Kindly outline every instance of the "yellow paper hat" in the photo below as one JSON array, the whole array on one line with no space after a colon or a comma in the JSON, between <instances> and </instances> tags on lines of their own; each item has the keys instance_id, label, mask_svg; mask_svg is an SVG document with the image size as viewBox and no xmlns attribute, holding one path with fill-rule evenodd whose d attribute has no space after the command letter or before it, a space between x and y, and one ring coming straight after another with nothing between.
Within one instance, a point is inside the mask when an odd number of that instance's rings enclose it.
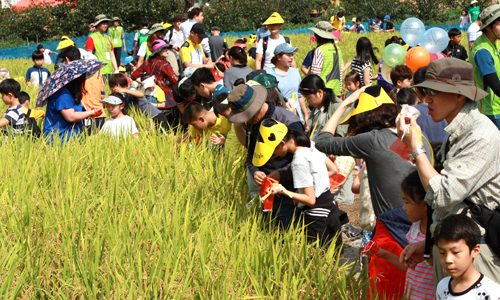
<instances>
[{"instance_id":1,"label":"yellow paper hat","mask_svg":"<svg viewBox=\"0 0 500 300\"><path fill-rule=\"evenodd\" d=\"M284 24L284 20L280 15L279 13L275 12L262 24L265 25L282 24Z\"/></svg>"},{"instance_id":2,"label":"yellow paper hat","mask_svg":"<svg viewBox=\"0 0 500 300\"><path fill-rule=\"evenodd\" d=\"M172 26L172 24L165 22L161 22L161 25L166 29Z\"/></svg>"},{"instance_id":3,"label":"yellow paper hat","mask_svg":"<svg viewBox=\"0 0 500 300\"><path fill-rule=\"evenodd\" d=\"M379 96L375 97L365 92L361 94L359 98L357 107L351 107L350 110L346 116L341 122L342 125L347 122L352 116L365 112L370 111L384 104L395 104L385 91L381 87Z\"/></svg>"},{"instance_id":4,"label":"yellow paper hat","mask_svg":"<svg viewBox=\"0 0 500 300\"><path fill-rule=\"evenodd\" d=\"M283 139L287 133L288 129L286 125L277 121L273 120L276 124L275 124L270 127L264 126L261 124L259 131L261 138L258 139L255 149L252 162L256 167L260 167L267 163L273 154L275 149Z\"/></svg>"},{"instance_id":5,"label":"yellow paper hat","mask_svg":"<svg viewBox=\"0 0 500 300\"><path fill-rule=\"evenodd\" d=\"M74 46L74 42L66 36L63 36L56 49L56 50L60 50L66 48L70 46Z\"/></svg>"}]
</instances>

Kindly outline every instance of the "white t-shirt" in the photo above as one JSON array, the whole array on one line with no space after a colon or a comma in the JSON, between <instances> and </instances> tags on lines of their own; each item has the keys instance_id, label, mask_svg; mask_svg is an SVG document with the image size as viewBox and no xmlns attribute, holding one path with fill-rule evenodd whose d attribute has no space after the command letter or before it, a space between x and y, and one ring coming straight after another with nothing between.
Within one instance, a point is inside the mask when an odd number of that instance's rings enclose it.
<instances>
[{"instance_id":1,"label":"white t-shirt","mask_svg":"<svg viewBox=\"0 0 500 300\"><path fill-rule=\"evenodd\" d=\"M137 32L136 33L134 37L134 41L138 41L139 39L139 32L140 32L144 35L148 33L149 29L145 28L141 29Z\"/></svg>"},{"instance_id":2,"label":"white t-shirt","mask_svg":"<svg viewBox=\"0 0 500 300\"><path fill-rule=\"evenodd\" d=\"M454 293L451 289L450 283L452 279L451 277L447 277L441 280L438 285L436 291L436 300L495 300L500 299L500 285L490 279L482 274L477 282L464 292L458 293Z\"/></svg>"},{"instance_id":3,"label":"white t-shirt","mask_svg":"<svg viewBox=\"0 0 500 300\"><path fill-rule=\"evenodd\" d=\"M266 70L271 68L275 66L275 65L271 63L271 60L274 56L274 51L275 49L278 45L286 42L283 36L279 34L279 38L275 40L270 38L269 36L268 43L265 55L265 63L263 69ZM256 53L261 54L263 54L263 43L264 39L260 39L257 48ZM291 43L290 41L290 46L292 46Z\"/></svg>"},{"instance_id":4,"label":"white t-shirt","mask_svg":"<svg viewBox=\"0 0 500 300\"><path fill-rule=\"evenodd\" d=\"M183 30L177 31L174 28L172 31L172 34L170 30L167 32L164 37L165 41L171 44L172 46L180 48L185 41L187 39L182 31ZM172 36L170 40L167 39L169 39L171 34L173 35Z\"/></svg>"},{"instance_id":5,"label":"white t-shirt","mask_svg":"<svg viewBox=\"0 0 500 300\"><path fill-rule=\"evenodd\" d=\"M182 30L182 31L184 35L185 39L186 38L190 36L191 29L193 25L197 23L196 21L189 19L185 21L178 27Z\"/></svg>"},{"instance_id":6,"label":"white t-shirt","mask_svg":"<svg viewBox=\"0 0 500 300\"><path fill-rule=\"evenodd\" d=\"M135 122L130 116L125 116L119 119L115 119L111 118L106 121L100 132L101 133L105 133L111 136L118 138L122 136L129 137L139 132L138 131Z\"/></svg>"},{"instance_id":7,"label":"white t-shirt","mask_svg":"<svg viewBox=\"0 0 500 300\"><path fill-rule=\"evenodd\" d=\"M304 148L297 150L294 154L291 166L293 176L294 188L299 189L299 193L304 193L303 188L314 186L316 197L317 198L330 189L330 183L328 175L328 171L325 163L326 155L320 152L312 144L310 148Z\"/></svg>"},{"instance_id":8,"label":"white t-shirt","mask_svg":"<svg viewBox=\"0 0 500 300\"><path fill-rule=\"evenodd\" d=\"M146 51L147 43L146 42L142 44L141 45L137 53L137 56L142 57L146 58L145 57L146 55Z\"/></svg>"},{"instance_id":9,"label":"white t-shirt","mask_svg":"<svg viewBox=\"0 0 500 300\"><path fill-rule=\"evenodd\" d=\"M44 54L44 63L48 65L52 64L52 61L50 55L50 51L52 50L48 49L44 49L43 56Z\"/></svg>"},{"instance_id":10,"label":"white t-shirt","mask_svg":"<svg viewBox=\"0 0 500 300\"><path fill-rule=\"evenodd\" d=\"M480 26L474 22L469 26L469 27L467 31L467 36L468 42L475 41L478 37L482 35L482 33L483 32L479 31Z\"/></svg>"}]
</instances>

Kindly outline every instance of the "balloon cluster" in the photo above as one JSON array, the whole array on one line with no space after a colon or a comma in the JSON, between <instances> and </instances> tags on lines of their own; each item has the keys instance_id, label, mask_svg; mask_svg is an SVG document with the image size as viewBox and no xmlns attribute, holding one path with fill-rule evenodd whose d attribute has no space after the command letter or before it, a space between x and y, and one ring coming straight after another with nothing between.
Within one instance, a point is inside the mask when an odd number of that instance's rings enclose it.
<instances>
[{"instance_id":1,"label":"balloon cluster","mask_svg":"<svg viewBox=\"0 0 500 300\"><path fill-rule=\"evenodd\" d=\"M400 31L402 38L406 44L412 48L407 53L403 46L396 44L391 44L386 47L383 53L384 63L389 67L395 67L398 65L406 64L411 70L416 71L421 67L425 67L433 60L445 57L441 52L447 47L449 40L447 32L443 29L438 27L432 28L426 31L423 22L416 18L407 18L402 24Z\"/></svg>"}]
</instances>

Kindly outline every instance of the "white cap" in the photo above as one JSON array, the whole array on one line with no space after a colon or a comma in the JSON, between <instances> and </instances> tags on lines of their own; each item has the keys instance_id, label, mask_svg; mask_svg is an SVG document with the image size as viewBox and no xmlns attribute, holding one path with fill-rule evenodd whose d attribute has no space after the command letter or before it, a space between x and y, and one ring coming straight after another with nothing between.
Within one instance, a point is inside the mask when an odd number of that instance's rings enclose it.
<instances>
[{"instance_id":1,"label":"white cap","mask_svg":"<svg viewBox=\"0 0 500 300\"><path fill-rule=\"evenodd\" d=\"M155 77L156 76L152 76L148 78L143 81L142 82L143 87L146 88L154 87L155 85L155 81L154 83Z\"/></svg>"}]
</instances>

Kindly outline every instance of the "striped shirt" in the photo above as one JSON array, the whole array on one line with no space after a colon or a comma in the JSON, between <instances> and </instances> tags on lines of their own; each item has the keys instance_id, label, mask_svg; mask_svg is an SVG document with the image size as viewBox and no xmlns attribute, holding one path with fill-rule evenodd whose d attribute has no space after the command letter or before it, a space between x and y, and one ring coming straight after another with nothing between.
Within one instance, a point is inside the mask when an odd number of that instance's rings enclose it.
<instances>
[{"instance_id":1,"label":"striped shirt","mask_svg":"<svg viewBox=\"0 0 500 300\"><path fill-rule=\"evenodd\" d=\"M366 61L364 62L360 61L356 56L352 61L351 64L351 70L354 71L360 75L361 85L361 87L365 85L364 82L364 70L369 67L370 67L371 71L370 72L370 78L371 76L371 72L373 69L370 61ZM370 80L371 82L371 77Z\"/></svg>"},{"instance_id":2,"label":"striped shirt","mask_svg":"<svg viewBox=\"0 0 500 300\"><path fill-rule=\"evenodd\" d=\"M406 274L405 293L408 297L407 299L417 300L426 299L435 299L434 285L433 280L433 268L425 261L424 261L416 265L415 269L408 268ZM412 226L406 236L407 240L411 244L425 241L426 235L421 232L420 228L421 222L419 221L412 224Z\"/></svg>"},{"instance_id":3,"label":"striped shirt","mask_svg":"<svg viewBox=\"0 0 500 300\"><path fill-rule=\"evenodd\" d=\"M10 106L2 117L10 122L7 126L2 127L2 131L6 134L10 131L14 134L22 134L24 129L25 121L25 116L23 106L19 104L19 105L11 107Z\"/></svg>"}]
</instances>

